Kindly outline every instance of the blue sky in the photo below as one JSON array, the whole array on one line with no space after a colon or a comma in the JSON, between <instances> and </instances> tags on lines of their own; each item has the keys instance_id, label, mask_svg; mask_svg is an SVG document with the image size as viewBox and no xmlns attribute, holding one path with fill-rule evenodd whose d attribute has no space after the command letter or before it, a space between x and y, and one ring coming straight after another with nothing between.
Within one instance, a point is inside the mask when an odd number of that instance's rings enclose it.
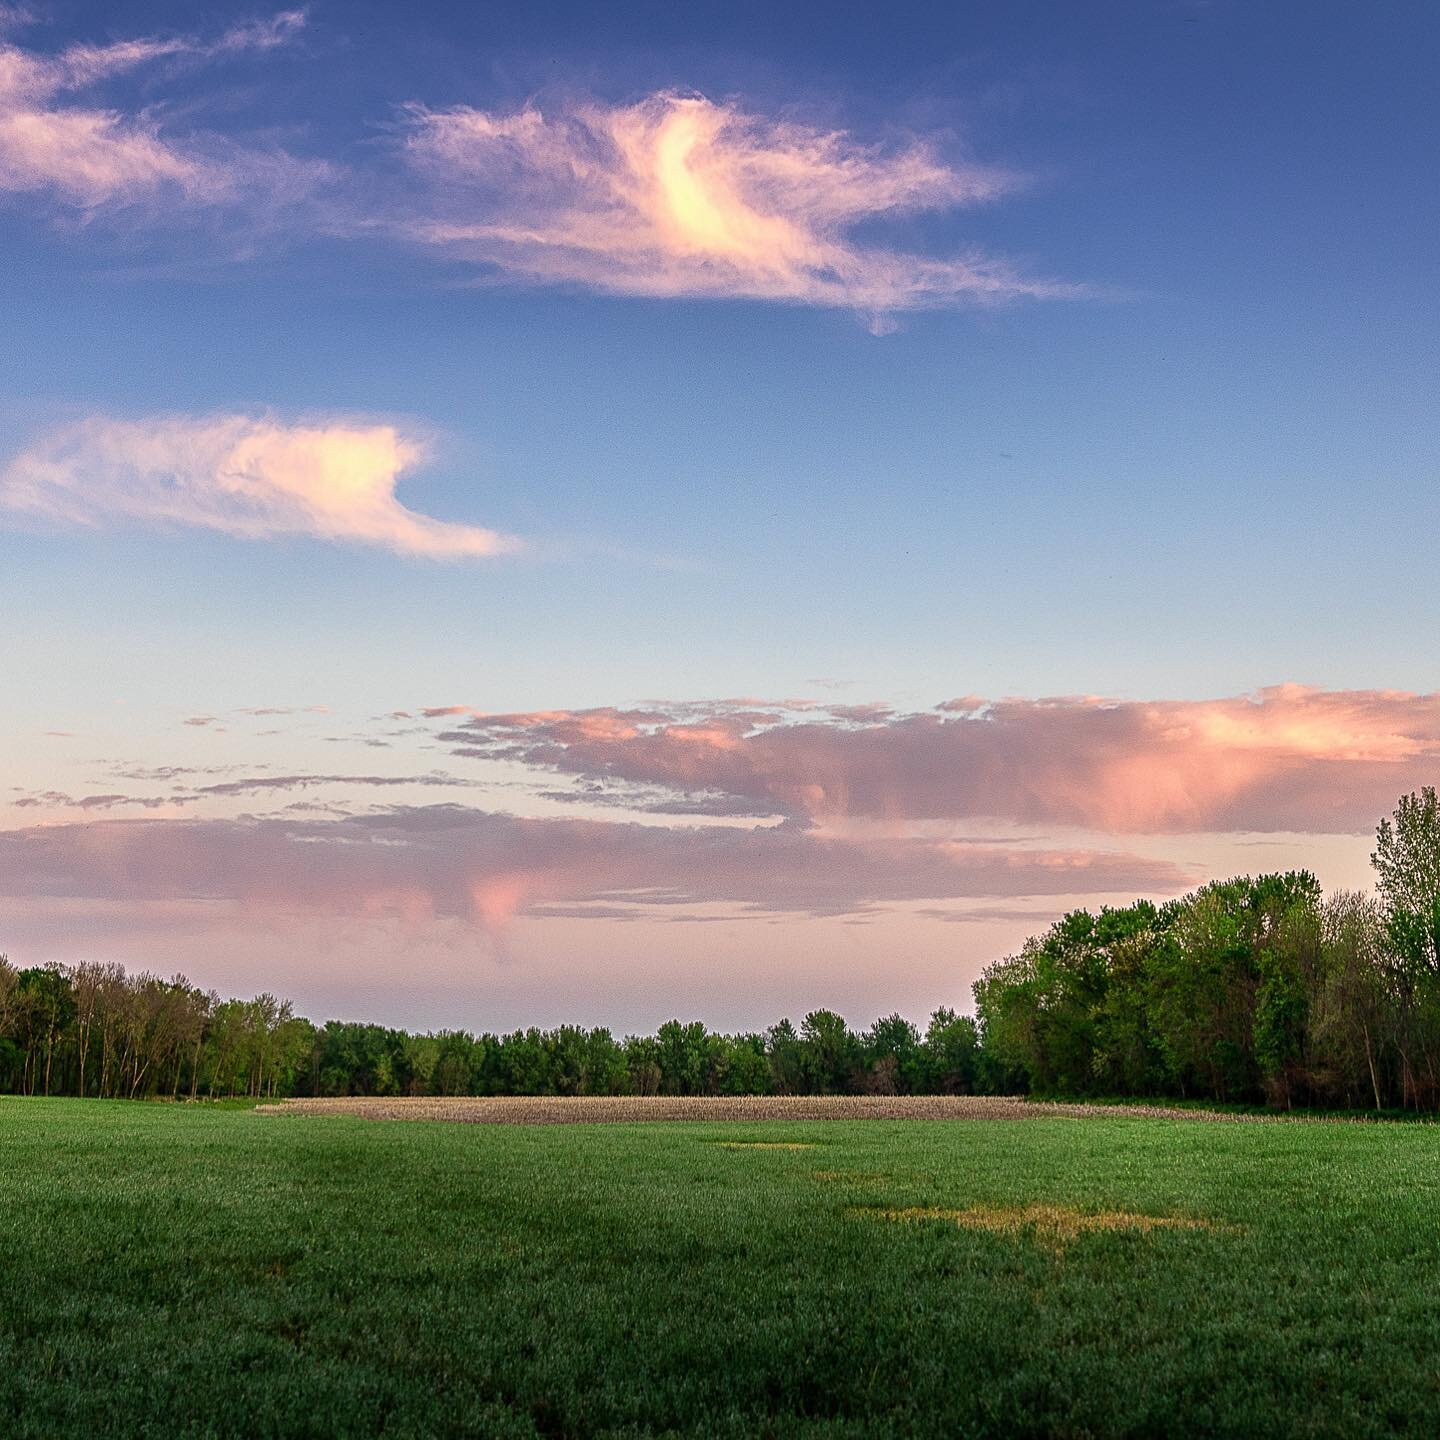
<instances>
[{"instance_id":1,"label":"blue sky","mask_svg":"<svg viewBox=\"0 0 1440 1440\"><path fill-rule=\"evenodd\" d=\"M746 696L886 703L907 714L959 695L1211 701L1294 681L1333 692L1440 688L1434 633L1439 588L1425 541L1436 525L1436 250L1440 116L1431 73L1440 17L1429 5L1135 3L861 7L839 19L831 6L313 5L280 44L216 44L270 12L236 5L52 5L7 27L5 42L40 62L75 45L190 37L194 49L61 96L56 107L102 106L172 143L326 163L332 177L294 206L250 190L208 205L131 192L80 205L38 182L0 192L7 298L0 310L0 468L76 422L226 415L391 425L427 440L429 457L400 479L400 501L424 516L523 537L520 553L449 562L292 534L256 538L134 519L80 526L19 515L0 536L0 604L7 615L11 789L77 791L99 765L182 753L184 716L324 703L359 735L376 714L428 706L571 711ZM556 115L583 103L613 112L676 91L890 157L917 143L945 166L1006 171L1013 185L988 203L875 214L849 229L854 245L934 258L982 254L1082 293L894 312L791 298L603 293L415 244L399 219L455 193L404 166L405 108ZM298 730L280 767L317 767L324 747ZM37 738L50 729L95 734L82 760ZM30 953L59 955L52 922L26 924ZM512 221L530 193L490 176ZM429 739L405 763L446 758Z\"/></svg>"}]
</instances>

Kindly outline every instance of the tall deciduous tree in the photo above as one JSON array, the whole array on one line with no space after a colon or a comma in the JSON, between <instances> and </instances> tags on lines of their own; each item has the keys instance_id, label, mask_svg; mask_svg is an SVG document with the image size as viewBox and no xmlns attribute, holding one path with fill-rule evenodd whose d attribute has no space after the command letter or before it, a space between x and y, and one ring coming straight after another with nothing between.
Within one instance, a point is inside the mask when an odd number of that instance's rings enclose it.
<instances>
[{"instance_id":1,"label":"tall deciduous tree","mask_svg":"<svg viewBox=\"0 0 1440 1440\"><path fill-rule=\"evenodd\" d=\"M1402 797L1391 817L1380 822L1372 861L1376 873L1378 898L1385 921L1401 1013L1398 1039L1407 1098L1416 1105L1440 1095L1440 1074L1437 1070L1436 1028L1440 1023L1440 804L1434 787Z\"/></svg>"}]
</instances>

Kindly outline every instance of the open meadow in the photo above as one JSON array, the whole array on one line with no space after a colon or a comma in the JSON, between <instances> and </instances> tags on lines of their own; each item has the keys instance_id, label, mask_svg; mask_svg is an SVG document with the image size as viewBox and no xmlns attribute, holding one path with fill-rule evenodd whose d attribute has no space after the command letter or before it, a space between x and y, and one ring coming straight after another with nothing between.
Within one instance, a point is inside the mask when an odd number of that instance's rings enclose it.
<instances>
[{"instance_id":1,"label":"open meadow","mask_svg":"<svg viewBox=\"0 0 1440 1440\"><path fill-rule=\"evenodd\" d=\"M1190 1433L1336 1435L1433 1434L1440 1383L1440 1131L1428 1124L1228 1123L1106 1112L1064 1115L1024 1106L1014 1118L731 1120L550 1124L383 1123L351 1115L276 1114L206 1106L0 1099L0 1433L14 1437L65 1434L885 1435Z\"/></svg>"}]
</instances>

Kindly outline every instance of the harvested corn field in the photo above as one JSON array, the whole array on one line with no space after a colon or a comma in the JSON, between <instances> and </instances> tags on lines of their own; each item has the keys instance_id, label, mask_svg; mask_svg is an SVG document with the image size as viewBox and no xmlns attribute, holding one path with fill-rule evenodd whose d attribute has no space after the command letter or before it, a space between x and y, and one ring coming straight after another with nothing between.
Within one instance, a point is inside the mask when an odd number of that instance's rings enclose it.
<instances>
[{"instance_id":1,"label":"harvested corn field","mask_svg":"<svg viewBox=\"0 0 1440 1440\"><path fill-rule=\"evenodd\" d=\"M792 1096L618 1097L359 1097L291 1100L258 1107L263 1113L293 1115L351 1115L380 1120L422 1120L496 1124L628 1123L664 1121L875 1120L1007 1120L1063 1117L1084 1118L1138 1117L1204 1121L1263 1121L1276 1117L1145 1105L1096 1105L1033 1102L1017 1098L981 1096Z\"/></svg>"}]
</instances>

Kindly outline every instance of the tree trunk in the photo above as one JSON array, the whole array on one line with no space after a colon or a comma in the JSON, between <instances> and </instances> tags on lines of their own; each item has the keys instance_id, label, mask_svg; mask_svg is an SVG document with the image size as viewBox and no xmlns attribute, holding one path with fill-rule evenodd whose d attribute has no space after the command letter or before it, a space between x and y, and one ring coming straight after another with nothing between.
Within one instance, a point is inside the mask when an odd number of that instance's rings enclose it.
<instances>
[{"instance_id":1,"label":"tree trunk","mask_svg":"<svg viewBox=\"0 0 1440 1440\"><path fill-rule=\"evenodd\" d=\"M1368 1023L1362 1023L1362 1029L1364 1036L1367 1063L1371 1080L1377 1113L1382 1109L1381 1096L1377 1073L1373 1054L1371 1038Z\"/></svg>"}]
</instances>

